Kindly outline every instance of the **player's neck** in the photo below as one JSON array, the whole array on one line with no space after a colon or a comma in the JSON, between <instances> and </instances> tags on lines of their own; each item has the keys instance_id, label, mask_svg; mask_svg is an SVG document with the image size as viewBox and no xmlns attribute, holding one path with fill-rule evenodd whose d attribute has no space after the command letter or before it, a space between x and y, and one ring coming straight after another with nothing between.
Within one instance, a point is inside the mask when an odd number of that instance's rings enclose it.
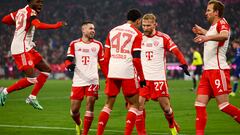
<instances>
[{"instance_id":1,"label":"player's neck","mask_svg":"<svg viewBox=\"0 0 240 135\"><path fill-rule=\"evenodd\" d=\"M155 28L150 36L152 36L156 35L157 30L156 32Z\"/></svg>"},{"instance_id":2,"label":"player's neck","mask_svg":"<svg viewBox=\"0 0 240 135\"><path fill-rule=\"evenodd\" d=\"M86 43L90 43L91 41L92 40L88 38L83 36L82 39L83 42Z\"/></svg>"},{"instance_id":3,"label":"player's neck","mask_svg":"<svg viewBox=\"0 0 240 135\"><path fill-rule=\"evenodd\" d=\"M136 24L132 21L128 20L127 23L134 26L135 28L136 26Z\"/></svg>"},{"instance_id":4,"label":"player's neck","mask_svg":"<svg viewBox=\"0 0 240 135\"><path fill-rule=\"evenodd\" d=\"M219 17L217 17L213 20L212 25L214 25L222 18Z\"/></svg>"}]
</instances>

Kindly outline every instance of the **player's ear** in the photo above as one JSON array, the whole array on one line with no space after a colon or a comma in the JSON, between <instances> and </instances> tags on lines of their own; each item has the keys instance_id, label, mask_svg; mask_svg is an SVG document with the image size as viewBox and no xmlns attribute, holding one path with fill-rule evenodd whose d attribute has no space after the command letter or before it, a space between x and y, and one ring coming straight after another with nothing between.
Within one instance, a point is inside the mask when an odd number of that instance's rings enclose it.
<instances>
[{"instance_id":1,"label":"player's ear","mask_svg":"<svg viewBox=\"0 0 240 135\"><path fill-rule=\"evenodd\" d=\"M139 26L141 25L141 18L140 18L135 21L138 27Z\"/></svg>"}]
</instances>

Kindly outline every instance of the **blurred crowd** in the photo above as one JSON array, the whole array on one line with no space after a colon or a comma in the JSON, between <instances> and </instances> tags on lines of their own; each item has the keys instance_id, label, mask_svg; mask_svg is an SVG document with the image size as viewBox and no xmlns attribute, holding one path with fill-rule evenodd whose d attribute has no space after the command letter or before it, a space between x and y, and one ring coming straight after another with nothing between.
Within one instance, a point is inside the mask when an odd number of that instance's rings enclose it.
<instances>
[{"instance_id":1,"label":"blurred crowd","mask_svg":"<svg viewBox=\"0 0 240 135\"><path fill-rule=\"evenodd\" d=\"M64 68L63 63L69 43L73 40L81 37L80 25L83 21L88 20L95 22L96 32L96 39L100 41L104 44L108 31L114 27L125 22L126 18L125 17L128 10L132 8L138 8L144 13L152 12L158 16L158 29L169 35L180 48L190 63L192 55L189 50L190 46L196 45L192 40L195 35L191 32L191 28L196 24L208 28L209 26L204 17L206 7L208 0L162 0L123 0L119 1L113 0L69 0L65 1L61 0L44 0L44 6L39 16L39 19L44 22L50 23L54 23L57 21L66 21L69 25L58 30L37 30L35 34L34 40L37 44L36 48L52 66L54 72L64 72ZM1 23L0 24L0 44L1 48L0 51L1 56L0 63L0 77L11 78L18 77L22 73L16 72L16 68L10 53L10 47L13 36L14 30L13 26L10 27ZM231 40L240 37L240 19L239 21L240 11L239 6L240 0L222 0L225 4L225 13L224 15L231 27ZM9 13L23 7L27 4L26 0L1 0L0 9L0 18ZM176 58L169 54L166 62L177 62ZM229 59L233 53L229 52ZM201 51L201 45L199 45Z\"/></svg>"}]
</instances>

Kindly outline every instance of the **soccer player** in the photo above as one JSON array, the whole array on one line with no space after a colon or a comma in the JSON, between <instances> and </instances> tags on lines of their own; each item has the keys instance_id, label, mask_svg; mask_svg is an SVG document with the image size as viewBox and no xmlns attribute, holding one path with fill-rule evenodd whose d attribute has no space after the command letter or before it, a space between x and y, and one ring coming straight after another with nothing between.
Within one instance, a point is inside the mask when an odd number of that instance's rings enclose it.
<instances>
[{"instance_id":1,"label":"soccer player","mask_svg":"<svg viewBox=\"0 0 240 135\"><path fill-rule=\"evenodd\" d=\"M197 84L196 81L196 76L197 74L199 79L200 78L202 73L202 67L203 63L201 55L197 49L196 47L191 47L190 50L193 54L193 58L191 66L192 65L196 67L196 69L194 71L193 76L192 74L193 84L193 88L191 90L195 91L196 89Z\"/></svg>"},{"instance_id":2,"label":"soccer player","mask_svg":"<svg viewBox=\"0 0 240 135\"><path fill-rule=\"evenodd\" d=\"M134 127L137 115L139 112L138 91L136 88L137 83L134 78L134 67L136 68L137 72L140 77L140 83L142 87L145 82L142 70L141 62L140 58L141 52L141 46L142 36L141 32L137 29L141 24L141 14L139 10L135 9L130 9L127 14L127 22L112 29L109 33L106 40L105 49L105 54L104 58L107 66L108 66L108 76L107 74L105 93L107 96L107 100L99 116L98 123L97 135L102 135L103 133L111 112L113 108L114 103L117 96L120 91L121 86L122 88L123 94L125 98L130 104L126 118L125 135L130 135Z\"/></svg>"},{"instance_id":3,"label":"soccer player","mask_svg":"<svg viewBox=\"0 0 240 135\"><path fill-rule=\"evenodd\" d=\"M43 108L39 103L36 97L42 87L45 83L51 71L51 70L45 59L34 49L35 43L32 41L35 29L56 29L61 27L66 24L63 22L58 22L55 24L50 24L42 23L37 17L41 10L43 5L43 0L28 0L28 4L23 8L9 14L5 16L2 20L3 23L10 25L15 25L15 31L13 39L11 46L11 53L19 70L25 73L26 77L19 80L14 84L6 88L0 88L0 106L4 106L7 96L11 92L23 89L29 86L34 85L33 89L28 98L27 96L26 102L32 106L37 109L42 110ZM40 74L35 78L35 68L39 70Z\"/></svg>"},{"instance_id":4,"label":"soccer player","mask_svg":"<svg viewBox=\"0 0 240 135\"><path fill-rule=\"evenodd\" d=\"M236 93L238 86L238 81L240 73L240 40L235 39L235 40L232 41L232 46L235 50L236 48L236 52L233 62L232 60L232 64L236 64L236 68L233 75L233 91L228 95L235 96L236 94Z\"/></svg>"},{"instance_id":5,"label":"soccer player","mask_svg":"<svg viewBox=\"0 0 240 135\"><path fill-rule=\"evenodd\" d=\"M71 110L70 108L71 115L76 124L76 130L78 135L87 135L90 127L92 123L94 116L94 106L95 102L98 98L99 81L98 68L98 62L103 71L104 67L104 61L103 48L102 43L94 39L95 33L95 27L92 21L87 21L82 23L81 28L82 34L82 38L75 40L70 43L65 62L66 67L70 72L74 72L71 96ZM81 103L84 98L86 95L86 110L83 124L80 118L80 114L79 110L81 106ZM81 134L81 128L82 123L84 126L83 134ZM106 75L106 71L106 70L102 72Z\"/></svg>"},{"instance_id":6,"label":"soccer player","mask_svg":"<svg viewBox=\"0 0 240 135\"><path fill-rule=\"evenodd\" d=\"M230 27L226 20L223 18L224 4L221 2L216 0L212 0L208 2L208 3L205 15L206 15L207 20L211 25L209 29L207 30L197 25L194 26L192 30L196 35L193 41L200 44L204 42L204 56L203 54L204 62L204 70L198 86L197 95L195 103L196 113L196 135L204 135L204 132L207 120L207 116L206 107L209 101L213 97L215 97L217 103L220 110L225 113L231 116L240 124L240 109L236 107L229 103L228 95L231 91L230 80L230 68L226 61L226 54L228 46L230 35Z\"/></svg>"},{"instance_id":7,"label":"soccer player","mask_svg":"<svg viewBox=\"0 0 240 135\"><path fill-rule=\"evenodd\" d=\"M180 66L186 74L190 76L188 69L187 63L183 55L171 38L166 34L156 30L157 24L157 20L155 15L151 13L143 15L142 22L142 27L144 32L142 44L141 60L143 69L144 76L146 80L146 87L140 89L139 93L140 95L139 99L140 105L140 110L144 110L145 101L151 99L158 102L164 112L166 118L168 122L170 130L172 135L176 135L179 132L180 128L176 122L174 118L174 114L170 102L166 73L166 52L169 51L175 55L178 59L181 64ZM138 128L136 124L137 130Z\"/></svg>"}]
</instances>

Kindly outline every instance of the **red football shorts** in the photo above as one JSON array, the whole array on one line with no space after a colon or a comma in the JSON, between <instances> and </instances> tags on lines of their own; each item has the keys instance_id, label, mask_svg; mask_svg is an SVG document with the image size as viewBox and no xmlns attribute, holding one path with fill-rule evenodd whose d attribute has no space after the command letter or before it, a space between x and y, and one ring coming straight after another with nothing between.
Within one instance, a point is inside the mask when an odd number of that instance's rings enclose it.
<instances>
[{"instance_id":1,"label":"red football shorts","mask_svg":"<svg viewBox=\"0 0 240 135\"><path fill-rule=\"evenodd\" d=\"M152 99L152 100L156 100L160 97L169 97L168 86L167 81L165 80L160 80L156 81L146 81L146 86L143 88L139 88L139 95L146 98L147 100Z\"/></svg>"},{"instance_id":2,"label":"red football shorts","mask_svg":"<svg viewBox=\"0 0 240 135\"><path fill-rule=\"evenodd\" d=\"M92 96L97 98L98 100L98 95L99 85L91 84L93 85L88 86L72 87L70 99L75 100L83 100L84 96Z\"/></svg>"},{"instance_id":3,"label":"red football shorts","mask_svg":"<svg viewBox=\"0 0 240 135\"><path fill-rule=\"evenodd\" d=\"M201 78L198 88L197 94L200 95L208 95L212 97L213 97L224 94L229 94L231 92L230 75L230 70L204 70L204 71Z\"/></svg>"},{"instance_id":4,"label":"red football shorts","mask_svg":"<svg viewBox=\"0 0 240 135\"><path fill-rule=\"evenodd\" d=\"M19 54L13 55L13 57L17 66L18 69L21 70L26 70L30 68L34 68L36 64L37 64L43 59L41 55L34 49L31 49L30 51Z\"/></svg>"},{"instance_id":5,"label":"red football shorts","mask_svg":"<svg viewBox=\"0 0 240 135\"><path fill-rule=\"evenodd\" d=\"M136 83L135 79L119 79L107 78L106 83L105 94L109 96L117 96L120 91L121 86L122 87L123 95L126 96L132 96L138 94L137 86L136 86L138 82Z\"/></svg>"}]
</instances>

